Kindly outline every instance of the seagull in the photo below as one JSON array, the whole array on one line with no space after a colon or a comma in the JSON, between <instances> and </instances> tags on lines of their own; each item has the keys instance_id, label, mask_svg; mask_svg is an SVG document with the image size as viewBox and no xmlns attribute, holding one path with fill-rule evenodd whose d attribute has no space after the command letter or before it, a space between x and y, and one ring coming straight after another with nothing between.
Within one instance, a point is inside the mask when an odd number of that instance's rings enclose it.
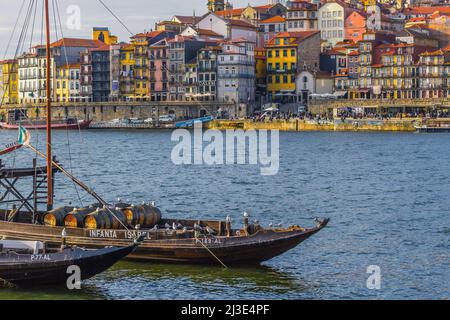
<instances>
[{"instance_id":1,"label":"seagull","mask_svg":"<svg viewBox=\"0 0 450 320\"><path fill-rule=\"evenodd\" d=\"M195 223L194 226L194 230L198 230L196 231L200 230L201 230L201 229L199 225Z\"/></svg>"},{"instance_id":2,"label":"seagull","mask_svg":"<svg viewBox=\"0 0 450 320\"><path fill-rule=\"evenodd\" d=\"M173 230L177 230L177 226L176 226L175 222L173 222L172 227Z\"/></svg>"},{"instance_id":3,"label":"seagull","mask_svg":"<svg viewBox=\"0 0 450 320\"><path fill-rule=\"evenodd\" d=\"M258 225L259 223L259 221L255 219L254 222L255 225Z\"/></svg>"},{"instance_id":4,"label":"seagull","mask_svg":"<svg viewBox=\"0 0 450 320\"><path fill-rule=\"evenodd\" d=\"M165 227L166 229L170 229L172 227L167 223L166 222Z\"/></svg>"},{"instance_id":5,"label":"seagull","mask_svg":"<svg viewBox=\"0 0 450 320\"><path fill-rule=\"evenodd\" d=\"M269 228L273 228L273 223L271 221L269 224Z\"/></svg>"},{"instance_id":6,"label":"seagull","mask_svg":"<svg viewBox=\"0 0 450 320\"><path fill-rule=\"evenodd\" d=\"M179 223L178 222L177 229L183 229L183 225Z\"/></svg>"},{"instance_id":7,"label":"seagull","mask_svg":"<svg viewBox=\"0 0 450 320\"><path fill-rule=\"evenodd\" d=\"M188 227L183 227L183 230L182 228L183 233L186 233L188 229L186 228Z\"/></svg>"},{"instance_id":8,"label":"seagull","mask_svg":"<svg viewBox=\"0 0 450 320\"><path fill-rule=\"evenodd\" d=\"M284 224L280 223L279 223L275 226L280 227Z\"/></svg>"},{"instance_id":9,"label":"seagull","mask_svg":"<svg viewBox=\"0 0 450 320\"><path fill-rule=\"evenodd\" d=\"M206 230L210 235L211 233L211 235L216 233L214 229L213 229L208 226L206 226Z\"/></svg>"},{"instance_id":10,"label":"seagull","mask_svg":"<svg viewBox=\"0 0 450 320\"><path fill-rule=\"evenodd\" d=\"M140 226L139 224L135 226L135 230L140 230L141 226L141 224Z\"/></svg>"}]
</instances>

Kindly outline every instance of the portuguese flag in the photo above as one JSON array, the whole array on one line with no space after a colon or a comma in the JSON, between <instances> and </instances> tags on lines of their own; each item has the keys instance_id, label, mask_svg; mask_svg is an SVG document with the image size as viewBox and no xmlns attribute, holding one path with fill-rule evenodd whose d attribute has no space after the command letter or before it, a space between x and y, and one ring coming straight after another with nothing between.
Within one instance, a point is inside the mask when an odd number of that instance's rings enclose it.
<instances>
[{"instance_id":1,"label":"portuguese flag","mask_svg":"<svg viewBox=\"0 0 450 320\"><path fill-rule=\"evenodd\" d=\"M9 153L29 144L30 140L30 133L26 129L19 125L19 129L18 138L16 142L8 144L4 149L0 151L0 155L8 154Z\"/></svg>"}]
</instances>

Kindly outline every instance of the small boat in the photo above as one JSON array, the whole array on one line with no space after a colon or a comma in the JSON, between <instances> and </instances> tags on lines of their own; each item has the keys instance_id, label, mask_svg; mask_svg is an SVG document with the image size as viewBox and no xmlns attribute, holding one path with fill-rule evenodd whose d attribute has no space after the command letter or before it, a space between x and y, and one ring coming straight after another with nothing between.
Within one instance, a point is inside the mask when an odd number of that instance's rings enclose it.
<instances>
[{"instance_id":1,"label":"small boat","mask_svg":"<svg viewBox=\"0 0 450 320\"><path fill-rule=\"evenodd\" d=\"M135 250L135 249L140 242L136 241L131 245L123 247L106 247L102 249L92 250L80 249L82 248L64 246L61 250L47 251L43 243L38 241L34 242L24 241L0 241L0 279L9 284L20 286L64 284L70 275L69 267L74 266L78 267L80 272L79 281L88 279L108 269L118 261Z\"/></svg>"},{"instance_id":2,"label":"small boat","mask_svg":"<svg viewBox=\"0 0 450 320\"><path fill-rule=\"evenodd\" d=\"M0 128L10 130L16 130L20 127L30 130L46 130L46 120L39 120L29 119L27 120L12 122L0 122ZM51 125L51 129L62 130L71 130L88 129L92 121L90 120L79 120L70 118L68 119L58 120L54 120Z\"/></svg>"}]
</instances>

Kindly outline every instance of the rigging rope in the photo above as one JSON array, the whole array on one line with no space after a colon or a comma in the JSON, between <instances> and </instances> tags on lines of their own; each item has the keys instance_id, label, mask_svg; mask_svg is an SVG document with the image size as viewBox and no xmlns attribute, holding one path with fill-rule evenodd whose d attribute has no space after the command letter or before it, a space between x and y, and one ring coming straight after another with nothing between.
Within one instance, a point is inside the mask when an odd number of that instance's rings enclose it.
<instances>
[{"instance_id":1,"label":"rigging rope","mask_svg":"<svg viewBox=\"0 0 450 320\"><path fill-rule=\"evenodd\" d=\"M207 246L198 239L198 237L195 237L196 242L200 243L218 262L224 267L222 268L228 269L228 268L224 263L224 262L219 259Z\"/></svg>"},{"instance_id":2,"label":"rigging rope","mask_svg":"<svg viewBox=\"0 0 450 320\"><path fill-rule=\"evenodd\" d=\"M19 13L16 19L14 27L9 39L5 52L4 57L4 59L5 61L13 38L16 31L17 25L18 27L18 23L20 20L20 16L21 18L22 13L26 0L23 0L21 7L19 11Z\"/></svg>"},{"instance_id":3,"label":"rigging rope","mask_svg":"<svg viewBox=\"0 0 450 320\"><path fill-rule=\"evenodd\" d=\"M106 10L110 12L117 21L131 34L129 35L134 35L134 34L116 14L101 0L98 0L103 6Z\"/></svg>"}]
</instances>

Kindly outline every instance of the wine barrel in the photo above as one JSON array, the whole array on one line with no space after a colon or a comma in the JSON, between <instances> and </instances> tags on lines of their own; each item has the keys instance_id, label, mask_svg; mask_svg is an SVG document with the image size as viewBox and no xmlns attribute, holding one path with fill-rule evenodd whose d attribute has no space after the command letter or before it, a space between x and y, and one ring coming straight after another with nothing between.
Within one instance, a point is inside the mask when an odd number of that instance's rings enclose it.
<instances>
[{"instance_id":1,"label":"wine barrel","mask_svg":"<svg viewBox=\"0 0 450 320\"><path fill-rule=\"evenodd\" d=\"M88 215L95 212L96 208L90 207L88 208L82 208L74 210L67 214L64 218L64 224L66 227L73 228L83 228L84 226L84 220L86 217Z\"/></svg>"},{"instance_id":2,"label":"wine barrel","mask_svg":"<svg viewBox=\"0 0 450 320\"><path fill-rule=\"evenodd\" d=\"M135 206L131 206L121 209L125 216L128 224L134 226L135 226L142 223L140 222L143 222L143 217L141 217L140 212Z\"/></svg>"},{"instance_id":3,"label":"wine barrel","mask_svg":"<svg viewBox=\"0 0 450 320\"><path fill-rule=\"evenodd\" d=\"M123 225L127 225L127 220L125 214L120 210L103 208L87 215L84 219L84 228L91 229L118 229L123 228ZM114 214L112 216L111 212Z\"/></svg>"},{"instance_id":4,"label":"wine barrel","mask_svg":"<svg viewBox=\"0 0 450 320\"><path fill-rule=\"evenodd\" d=\"M143 227L152 227L156 225L160 222L161 218L162 215L160 210L156 207L149 205L142 205L141 208L145 216Z\"/></svg>"},{"instance_id":5,"label":"wine barrel","mask_svg":"<svg viewBox=\"0 0 450 320\"><path fill-rule=\"evenodd\" d=\"M43 219L44 225L49 226L55 227L56 226L63 226L64 222L64 217L68 212L73 211L73 207L63 206L65 207L60 207L56 209L50 211L44 214Z\"/></svg>"},{"instance_id":6,"label":"wine barrel","mask_svg":"<svg viewBox=\"0 0 450 320\"><path fill-rule=\"evenodd\" d=\"M161 211L157 208L151 205L143 204L144 205L133 206L121 209L125 215L128 224L134 226L139 225L144 228L148 227L152 227L157 224L158 224L161 218Z\"/></svg>"}]
</instances>

